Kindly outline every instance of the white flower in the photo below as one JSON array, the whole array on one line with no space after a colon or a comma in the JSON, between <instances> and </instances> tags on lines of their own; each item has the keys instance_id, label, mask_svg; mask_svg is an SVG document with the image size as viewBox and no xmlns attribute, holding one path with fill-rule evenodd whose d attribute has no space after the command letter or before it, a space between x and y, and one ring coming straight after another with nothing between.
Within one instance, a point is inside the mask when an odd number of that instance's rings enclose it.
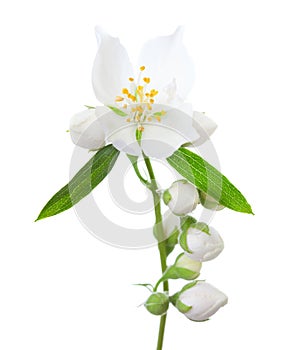
<instances>
[{"instance_id":1,"label":"white flower","mask_svg":"<svg viewBox=\"0 0 291 350\"><path fill-rule=\"evenodd\" d=\"M165 203L175 215L184 216L194 210L199 202L199 194L196 188L192 184L185 180L178 180L173 183L170 188L163 192L163 198Z\"/></svg>"},{"instance_id":2,"label":"white flower","mask_svg":"<svg viewBox=\"0 0 291 350\"><path fill-rule=\"evenodd\" d=\"M185 254L190 258L194 260L202 262L211 260L217 257L221 253L224 248L224 244L222 239L218 232L214 228L206 226L206 224L204 228L202 223L200 228L197 224L193 224L195 225L190 226L187 231L182 234L180 238L180 244L185 251Z\"/></svg>"},{"instance_id":3,"label":"white flower","mask_svg":"<svg viewBox=\"0 0 291 350\"><path fill-rule=\"evenodd\" d=\"M196 285L182 292L179 296L179 302L185 305L184 315L193 321L205 321L219 310L223 306L227 304L228 300L227 296L223 293L210 284L205 282L199 281ZM185 310L190 309L187 311Z\"/></svg>"},{"instance_id":4,"label":"white flower","mask_svg":"<svg viewBox=\"0 0 291 350\"><path fill-rule=\"evenodd\" d=\"M84 148L93 149L97 149L103 146L105 141L105 135L100 123L96 118L96 110L102 114L106 113L107 111L105 107L98 107L98 109L88 109L81 112L75 115L71 118L70 125L70 134L73 142L77 145Z\"/></svg>"},{"instance_id":5,"label":"white flower","mask_svg":"<svg viewBox=\"0 0 291 350\"><path fill-rule=\"evenodd\" d=\"M105 114L96 109L96 116L105 134L107 143L112 143L118 149L129 154L139 156L142 151L150 157L161 158L168 157L184 143L202 143L214 130L216 125L206 117L197 118L196 114L192 112L191 105L183 103L193 84L194 71L192 62L182 42L182 28L178 28L172 35L158 37L147 42L141 51L139 62L139 68L136 75L125 48L121 45L119 39L112 37L97 26L96 33L98 48L92 72L93 87L97 98L101 103L108 107Z\"/></svg>"}]
</instances>

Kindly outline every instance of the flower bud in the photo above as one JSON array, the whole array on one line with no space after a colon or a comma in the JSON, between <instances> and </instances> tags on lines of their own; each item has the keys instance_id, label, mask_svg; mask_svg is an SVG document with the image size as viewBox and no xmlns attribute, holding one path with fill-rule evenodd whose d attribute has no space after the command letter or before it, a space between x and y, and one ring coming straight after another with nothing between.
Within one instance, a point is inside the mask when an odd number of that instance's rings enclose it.
<instances>
[{"instance_id":1,"label":"flower bud","mask_svg":"<svg viewBox=\"0 0 291 350\"><path fill-rule=\"evenodd\" d=\"M218 232L213 228L208 227L206 224L200 222L191 225L188 229L181 234L180 239L180 245L184 250L186 255L190 258L194 260L202 262L211 260L217 257L222 251L224 247L224 244L222 239Z\"/></svg>"},{"instance_id":2,"label":"flower bud","mask_svg":"<svg viewBox=\"0 0 291 350\"><path fill-rule=\"evenodd\" d=\"M159 316L164 314L167 312L169 305L169 298L166 294L158 292L155 292L149 297L145 304L146 309L152 314L157 315Z\"/></svg>"},{"instance_id":3,"label":"flower bud","mask_svg":"<svg viewBox=\"0 0 291 350\"><path fill-rule=\"evenodd\" d=\"M181 292L179 292L177 297L174 296L175 301L175 305L179 311L183 313L187 318L193 321L203 321L207 320L214 314L223 306L227 304L228 300L227 296L223 293L210 284L201 281L191 283L183 288Z\"/></svg>"},{"instance_id":4,"label":"flower bud","mask_svg":"<svg viewBox=\"0 0 291 350\"><path fill-rule=\"evenodd\" d=\"M77 145L83 148L90 149L97 149L103 146L105 138L105 135L100 123L95 114L95 109L87 109L75 115L71 118L70 125L70 133L72 141Z\"/></svg>"},{"instance_id":5,"label":"flower bud","mask_svg":"<svg viewBox=\"0 0 291 350\"><path fill-rule=\"evenodd\" d=\"M163 194L163 198L164 202L170 209L174 214L179 216L183 216L193 211L196 207L199 202L199 195L197 189L192 184L185 180L178 180L173 183L170 188L166 190Z\"/></svg>"},{"instance_id":6,"label":"flower bud","mask_svg":"<svg viewBox=\"0 0 291 350\"><path fill-rule=\"evenodd\" d=\"M199 261L196 261L190 258L186 255L183 253L181 254L180 254L176 260L175 265L176 268L181 269L187 270L190 273L194 274L198 276L200 272L202 265L203 264Z\"/></svg>"},{"instance_id":7,"label":"flower bud","mask_svg":"<svg viewBox=\"0 0 291 350\"><path fill-rule=\"evenodd\" d=\"M226 207L220 204L212 197L204 192L200 191L199 190L199 195L201 204L206 208L211 210L215 210L217 211L221 210L225 208Z\"/></svg>"},{"instance_id":8,"label":"flower bud","mask_svg":"<svg viewBox=\"0 0 291 350\"><path fill-rule=\"evenodd\" d=\"M168 267L158 282L156 286L156 289L159 285L159 284L167 280L172 279L179 279L179 278L187 280L193 280L197 278L199 276L202 265L201 262L195 261L191 259L183 253L181 253L177 258L174 264L174 265Z\"/></svg>"}]
</instances>

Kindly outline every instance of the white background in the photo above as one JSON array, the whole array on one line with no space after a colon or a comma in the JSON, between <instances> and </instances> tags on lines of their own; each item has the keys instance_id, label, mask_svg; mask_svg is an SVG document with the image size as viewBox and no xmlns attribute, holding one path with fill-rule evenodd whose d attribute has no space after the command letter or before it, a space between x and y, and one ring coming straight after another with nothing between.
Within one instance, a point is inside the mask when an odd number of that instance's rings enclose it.
<instances>
[{"instance_id":1,"label":"white background","mask_svg":"<svg viewBox=\"0 0 291 350\"><path fill-rule=\"evenodd\" d=\"M36 223L32 223L43 204L67 181L70 159L73 147L66 131L70 115L81 110L84 104L96 104L91 85L91 69L96 47L94 25L101 24L136 54L143 41L157 35L170 34L178 24L185 24L185 42L194 60L196 68L196 84L189 99L197 110L205 111L220 125L212 139L220 158L222 171L241 189L253 206L255 217L224 210L218 214L212 223L225 239L225 250L219 258L204 265L202 277L229 295L229 303L207 323L192 323L172 308L169 313L164 349L196 348L241 349L267 348L290 349L290 197L290 131L291 106L290 102L291 68L290 34L291 30L289 1L278 0L210 1L90 1L11 1L1 1L0 10L1 165L0 320L0 346L2 350L125 349L155 349L158 319L136 306L146 300L147 291L131 284L142 282L152 282L160 276L157 248L133 251L118 249L104 244L93 237L83 228L72 210L55 217Z\"/></svg>"}]
</instances>

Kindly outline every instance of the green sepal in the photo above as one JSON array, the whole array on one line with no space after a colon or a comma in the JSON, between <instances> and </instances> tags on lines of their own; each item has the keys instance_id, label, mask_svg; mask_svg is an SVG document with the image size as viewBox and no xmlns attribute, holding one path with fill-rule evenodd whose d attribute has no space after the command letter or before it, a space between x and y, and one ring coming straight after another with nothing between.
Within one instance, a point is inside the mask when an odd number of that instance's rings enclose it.
<instances>
[{"instance_id":1,"label":"green sepal","mask_svg":"<svg viewBox=\"0 0 291 350\"><path fill-rule=\"evenodd\" d=\"M188 246L187 241L187 231L183 231L181 235L180 236L179 241L180 245L184 251L189 253L190 254L194 253L192 252Z\"/></svg>"},{"instance_id":2,"label":"green sepal","mask_svg":"<svg viewBox=\"0 0 291 350\"><path fill-rule=\"evenodd\" d=\"M107 105L108 109L109 108L116 114L123 117L128 116L128 114L117 108L113 106Z\"/></svg>"},{"instance_id":3,"label":"green sepal","mask_svg":"<svg viewBox=\"0 0 291 350\"><path fill-rule=\"evenodd\" d=\"M132 284L135 286L141 286L147 288L150 292L154 292L153 291L154 288L152 284L146 283L142 284L141 283L137 284Z\"/></svg>"},{"instance_id":4,"label":"green sepal","mask_svg":"<svg viewBox=\"0 0 291 350\"><path fill-rule=\"evenodd\" d=\"M209 227L206 223L200 222L198 222L193 224L192 223L191 228L194 228L207 234L210 235L210 231Z\"/></svg>"},{"instance_id":5,"label":"green sepal","mask_svg":"<svg viewBox=\"0 0 291 350\"><path fill-rule=\"evenodd\" d=\"M175 305L175 306L180 312L184 314L192 309L192 306L189 306L181 302L182 301L178 299Z\"/></svg>"},{"instance_id":6,"label":"green sepal","mask_svg":"<svg viewBox=\"0 0 291 350\"><path fill-rule=\"evenodd\" d=\"M181 230L182 232L186 232L191 225L192 227L192 225L197 223L197 220L193 217L188 215L183 217L180 220Z\"/></svg>"},{"instance_id":7,"label":"green sepal","mask_svg":"<svg viewBox=\"0 0 291 350\"><path fill-rule=\"evenodd\" d=\"M167 205L168 205L172 198L171 194L170 194L169 190L165 190L167 191L164 191L163 196L163 200L166 206Z\"/></svg>"},{"instance_id":8,"label":"green sepal","mask_svg":"<svg viewBox=\"0 0 291 350\"><path fill-rule=\"evenodd\" d=\"M167 269L159 282L162 282L169 279L179 279L179 278L187 280L192 280L198 277L200 273L191 271L185 268L180 267L176 267L174 264Z\"/></svg>"}]
</instances>

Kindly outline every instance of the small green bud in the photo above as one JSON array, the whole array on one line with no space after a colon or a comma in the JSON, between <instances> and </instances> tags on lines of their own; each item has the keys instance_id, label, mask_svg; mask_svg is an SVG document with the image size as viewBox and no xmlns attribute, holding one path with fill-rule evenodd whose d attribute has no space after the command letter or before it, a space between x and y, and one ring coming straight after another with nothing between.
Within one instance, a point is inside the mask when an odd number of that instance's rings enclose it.
<instances>
[{"instance_id":1,"label":"small green bud","mask_svg":"<svg viewBox=\"0 0 291 350\"><path fill-rule=\"evenodd\" d=\"M160 316L166 313L168 309L169 305L169 298L166 294L158 292L156 292L151 295L146 302L145 305L146 308L151 314Z\"/></svg>"}]
</instances>

